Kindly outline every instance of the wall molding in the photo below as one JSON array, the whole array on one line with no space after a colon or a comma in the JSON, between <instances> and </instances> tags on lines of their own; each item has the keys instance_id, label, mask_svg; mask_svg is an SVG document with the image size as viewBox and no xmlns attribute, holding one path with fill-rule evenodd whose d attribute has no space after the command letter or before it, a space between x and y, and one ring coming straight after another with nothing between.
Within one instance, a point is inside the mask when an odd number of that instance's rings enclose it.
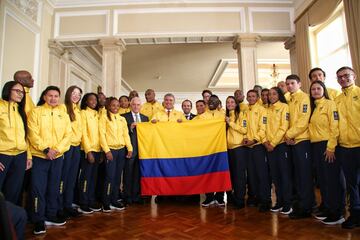
<instances>
[{"instance_id":1,"label":"wall molding","mask_svg":"<svg viewBox=\"0 0 360 240\"><path fill-rule=\"evenodd\" d=\"M100 1L89 3L90 1L85 0L81 0L71 1L60 3L56 0L47 0L56 8L72 8L89 7L112 6L125 6L148 5L154 5L177 4L235 4L250 4L248 3L255 4L260 4L258 3L267 4L291 4L294 2L291 0L286 0L288 1L282 0L182 0L176 1L162 0L164 1L158 0L150 0L146 2L143 0L112 0Z\"/></svg>"},{"instance_id":2,"label":"wall molding","mask_svg":"<svg viewBox=\"0 0 360 240\"><path fill-rule=\"evenodd\" d=\"M270 33L277 34L292 34L295 32L295 28L294 21L295 20L294 15L294 9L289 7L249 7L248 10L249 31L252 33L267 34L272 34ZM268 30L254 31L253 13L255 12L265 12L269 13L280 12L284 12L289 13L290 21L290 31L286 30Z\"/></svg>"},{"instance_id":3,"label":"wall molding","mask_svg":"<svg viewBox=\"0 0 360 240\"><path fill-rule=\"evenodd\" d=\"M148 8L126 9L115 9L113 12L113 35L120 37L131 37L154 36L187 36L191 35L195 36L227 34L231 34L232 36L236 33L246 33L246 22L245 11L244 7L190 7L188 8ZM119 15L140 14L145 14L147 13L156 13L160 14L165 13L238 13L240 21L240 29L233 29L225 31L205 32L167 32L151 32L147 33L139 32L133 32L129 33L127 32L118 32L118 27Z\"/></svg>"},{"instance_id":4,"label":"wall molding","mask_svg":"<svg viewBox=\"0 0 360 240\"><path fill-rule=\"evenodd\" d=\"M83 38L92 38L109 36L110 34L110 15L111 11L109 10L91 10L89 11L78 11L60 12L56 12L55 14L54 29L54 38L59 39ZM98 15L102 15L106 16L106 32L104 33L95 33L83 34L65 35L61 36L60 33L60 26L61 18L63 17L67 17L88 16L96 16Z\"/></svg>"}]
</instances>

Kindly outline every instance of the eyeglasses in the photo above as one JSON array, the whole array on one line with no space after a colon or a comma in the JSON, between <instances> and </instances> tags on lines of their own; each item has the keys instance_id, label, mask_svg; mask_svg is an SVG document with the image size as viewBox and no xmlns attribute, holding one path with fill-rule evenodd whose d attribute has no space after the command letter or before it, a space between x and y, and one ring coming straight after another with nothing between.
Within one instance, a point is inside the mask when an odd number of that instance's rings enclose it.
<instances>
[{"instance_id":1,"label":"eyeglasses","mask_svg":"<svg viewBox=\"0 0 360 240\"><path fill-rule=\"evenodd\" d=\"M339 75L337 77L338 80L341 80L343 78L347 79L352 75L354 74L348 73L347 74Z\"/></svg>"},{"instance_id":2,"label":"eyeglasses","mask_svg":"<svg viewBox=\"0 0 360 240\"><path fill-rule=\"evenodd\" d=\"M24 95L25 93L25 92L19 89L11 89L11 91L15 91L16 93L20 95Z\"/></svg>"},{"instance_id":3,"label":"eyeglasses","mask_svg":"<svg viewBox=\"0 0 360 240\"><path fill-rule=\"evenodd\" d=\"M83 95L80 93L72 93L71 96L81 97Z\"/></svg>"}]
</instances>

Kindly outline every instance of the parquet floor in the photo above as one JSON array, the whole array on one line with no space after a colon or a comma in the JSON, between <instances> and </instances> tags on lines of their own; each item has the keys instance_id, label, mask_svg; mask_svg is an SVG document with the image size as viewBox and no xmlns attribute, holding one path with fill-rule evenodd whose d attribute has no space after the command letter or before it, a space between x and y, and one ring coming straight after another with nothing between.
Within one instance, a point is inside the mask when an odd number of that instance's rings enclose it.
<instances>
[{"instance_id":1,"label":"parquet floor","mask_svg":"<svg viewBox=\"0 0 360 240\"><path fill-rule=\"evenodd\" d=\"M152 199L152 202L142 205L131 205L124 211L108 213L96 213L86 216L82 216L74 220L68 221L66 225L61 227L48 227L46 235L38 237L32 235L30 224L27 230L26 239L43 239L50 240L67 239L65 240L76 239L82 240L95 239L99 240L108 239L147 239L151 240L160 239L219 239L223 240L230 239L250 239L254 240L259 239L300 239L307 240L311 239L342 240L347 240L360 239L360 228L352 230L344 230L339 226L326 226L319 222L314 218L303 220L291 220L287 217L279 214L270 213L259 213L257 208L233 209L231 206L223 208L212 207L208 208L203 208L199 205L187 203L175 202L162 202L156 205Z\"/></svg>"}]
</instances>

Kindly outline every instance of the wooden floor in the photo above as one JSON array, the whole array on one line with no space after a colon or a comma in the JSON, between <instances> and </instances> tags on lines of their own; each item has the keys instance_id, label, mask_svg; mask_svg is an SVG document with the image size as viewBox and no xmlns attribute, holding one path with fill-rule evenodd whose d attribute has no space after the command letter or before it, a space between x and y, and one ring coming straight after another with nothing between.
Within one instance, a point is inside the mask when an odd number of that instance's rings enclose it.
<instances>
[{"instance_id":1,"label":"wooden floor","mask_svg":"<svg viewBox=\"0 0 360 240\"><path fill-rule=\"evenodd\" d=\"M157 204L153 202L142 205L131 205L124 211L108 213L96 213L89 215L80 217L75 220L69 220L65 226L59 227L47 227L47 234L37 237L31 233L31 224L27 230L26 239L45 239L49 240L68 239L77 239L81 240L94 239L171 239L251 239L302 239L307 240L314 239L341 240L360 239L360 228L352 230L344 230L339 226L325 226L314 218L303 220L291 220L287 217L279 214L270 213L259 213L256 208L247 208L239 210L233 209L231 206L223 208L214 207L204 208L196 204L183 203L179 202L174 203L168 202Z\"/></svg>"}]
</instances>

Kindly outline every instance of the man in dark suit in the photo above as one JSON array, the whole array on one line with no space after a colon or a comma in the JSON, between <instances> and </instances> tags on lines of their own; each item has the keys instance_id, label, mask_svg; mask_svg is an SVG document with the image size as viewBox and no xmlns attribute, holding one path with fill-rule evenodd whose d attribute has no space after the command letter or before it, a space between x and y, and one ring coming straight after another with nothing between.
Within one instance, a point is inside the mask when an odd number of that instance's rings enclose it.
<instances>
[{"instance_id":1,"label":"man in dark suit","mask_svg":"<svg viewBox=\"0 0 360 240\"><path fill-rule=\"evenodd\" d=\"M187 99L182 102L182 109L184 113L185 118L188 120L192 120L196 115L192 113L191 114L192 106L192 102L189 100Z\"/></svg>"},{"instance_id":2,"label":"man in dark suit","mask_svg":"<svg viewBox=\"0 0 360 240\"><path fill-rule=\"evenodd\" d=\"M138 151L138 146L136 125L140 122L148 122L149 120L147 116L140 114L141 102L140 97L135 97L131 99L130 106L131 111L122 115L126 120L128 125L129 133L133 150L132 157L126 160L125 164L124 179L124 197L125 203L129 204L134 203L141 203L142 201L140 194L140 171Z\"/></svg>"}]
</instances>

